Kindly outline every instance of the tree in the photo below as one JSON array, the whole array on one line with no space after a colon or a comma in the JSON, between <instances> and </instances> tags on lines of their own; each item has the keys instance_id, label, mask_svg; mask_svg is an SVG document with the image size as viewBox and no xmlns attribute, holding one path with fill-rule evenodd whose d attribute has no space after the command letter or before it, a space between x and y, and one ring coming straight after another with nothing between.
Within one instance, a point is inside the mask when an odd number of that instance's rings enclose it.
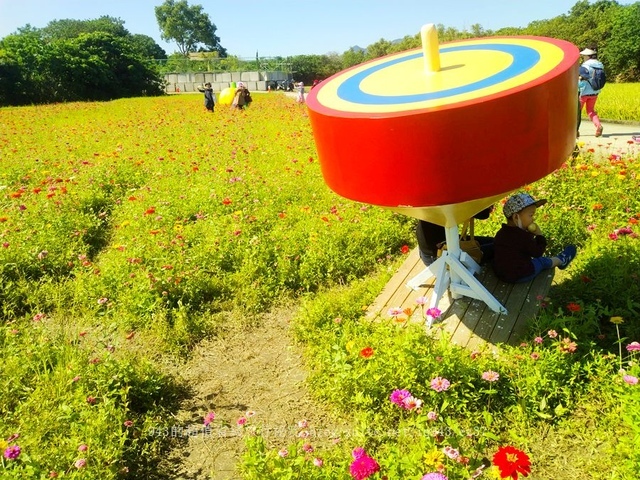
<instances>
[{"instance_id":1,"label":"tree","mask_svg":"<svg viewBox=\"0 0 640 480\"><path fill-rule=\"evenodd\" d=\"M637 81L640 77L640 3L636 2L619 10L614 18L611 32L611 36L607 44L606 57L609 66L613 72L617 72L617 80L624 81Z\"/></svg>"},{"instance_id":2,"label":"tree","mask_svg":"<svg viewBox=\"0 0 640 480\"><path fill-rule=\"evenodd\" d=\"M129 37L129 42L131 45L142 57L152 59L166 59L167 57L166 51L158 45L153 38L142 34L134 34Z\"/></svg>"},{"instance_id":3,"label":"tree","mask_svg":"<svg viewBox=\"0 0 640 480\"><path fill-rule=\"evenodd\" d=\"M220 39L215 34L217 28L211 21L208 14L204 13L201 5L189 6L186 0L166 0L163 4L155 8L156 17L161 33L161 39L175 41L181 54L185 56L196 51L200 45L206 46L208 50L218 52L220 57L226 57L226 51L219 43Z\"/></svg>"},{"instance_id":4,"label":"tree","mask_svg":"<svg viewBox=\"0 0 640 480\"><path fill-rule=\"evenodd\" d=\"M76 38L83 33L104 32L120 37L125 37L131 35L124 26L124 21L118 18L107 16L102 16L97 19L89 20L78 20L70 19L54 20L48 23L47 26L41 29L42 34L45 39L50 41Z\"/></svg>"}]
</instances>

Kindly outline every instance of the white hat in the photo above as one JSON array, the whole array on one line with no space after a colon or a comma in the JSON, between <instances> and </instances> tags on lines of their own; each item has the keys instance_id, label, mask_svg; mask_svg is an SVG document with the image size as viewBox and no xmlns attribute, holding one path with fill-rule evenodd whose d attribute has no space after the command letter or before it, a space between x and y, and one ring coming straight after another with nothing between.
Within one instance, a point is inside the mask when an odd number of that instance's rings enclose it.
<instances>
[{"instance_id":1,"label":"white hat","mask_svg":"<svg viewBox=\"0 0 640 480\"><path fill-rule=\"evenodd\" d=\"M243 82L239 82L238 85L238 87L243 87L244 85L244 83Z\"/></svg>"},{"instance_id":2,"label":"white hat","mask_svg":"<svg viewBox=\"0 0 640 480\"><path fill-rule=\"evenodd\" d=\"M584 50L580 52L580 55L590 56L592 55L596 55L596 53L595 51L588 48L585 48Z\"/></svg>"}]
</instances>

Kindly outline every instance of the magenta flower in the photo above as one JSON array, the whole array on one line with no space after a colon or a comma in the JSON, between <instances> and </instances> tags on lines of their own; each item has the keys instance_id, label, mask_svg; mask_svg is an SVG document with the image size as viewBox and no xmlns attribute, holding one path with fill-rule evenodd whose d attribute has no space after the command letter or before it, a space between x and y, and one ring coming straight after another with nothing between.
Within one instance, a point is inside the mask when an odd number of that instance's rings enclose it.
<instances>
[{"instance_id":1,"label":"magenta flower","mask_svg":"<svg viewBox=\"0 0 640 480\"><path fill-rule=\"evenodd\" d=\"M534 342L538 344L544 343L543 342L543 338L539 336L537 336L536 338L535 336Z\"/></svg>"},{"instance_id":2,"label":"magenta flower","mask_svg":"<svg viewBox=\"0 0 640 480\"><path fill-rule=\"evenodd\" d=\"M634 376L630 375L625 375L624 374L623 379L626 383L630 385L634 385L638 384L638 378Z\"/></svg>"},{"instance_id":3,"label":"magenta flower","mask_svg":"<svg viewBox=\"0 0 640 480\"><path fill-rule=\"evenodd\" d=\"M431 388L434 390L438 392L446 391L450 386L450 382L446 379L438 376L431 380Z\"/></svg>"},{"instance_id":4,"label":"magenta flower","mask_svg":"<svg viewBox=\"0 0 640 480\"><path fill-rule=\"evenodd\" d=\"M436 472L431 472L433 473L428 473L424 475L421 479L422 480L448 480L448 477L447 477L443 474Z\"/></svg>"},{"instance_id":5,"label":"magenta flower","mask_svg":"<svg viewBox=\"0 0 640 480\"><path fill-rule=\"evenodd\" d=\"M482 379L489 382L494 382L498 380L499 380L499 375L497 372L489 370L489 371L484 372L482 375Z\"/></svg>"},{"instance_id":6,"label":"magenta flower","mask_svg":"<svg viewBox=\"0 0 640 480\"><path fill-rule=\"evenodd\" d=\"M640 343L636 341L632 342L626 346L627 351L631 352L632 351L640 351Z\"/></svg>"},{"instance_id":7,"label":"magenta flower","mask_svg":"<svg viewBox=\"0 0 640 480\"><path fill-rule=\"evenodd\" d=\"M399 406L402 406L404 399L405 399L411 396L411 393L407 390L394 390L390 396L390 401L395 404Z\"/></svg>"},{"instance_id":8,"label":"magenta flower","mask_svg":"<svg viewBox=\"0 0 640 480\"><path fill-rule=\"evenodd\" d=\"M238 426L242 426L246 424L247 420L244 416L242 416L238 418L236 422Z\"/></svg>"},{"instance_id":9,"label":"magenta flower","mask_svg":"<svg viewBox=\"0 0 640 480\"><path fill-rule=\"evenodd\" d=\"M4 450L4 458L11 460L17 459L21 452L21 448L17 445L13 445L8 447Z\"/></svg>"},{"instance_id":10,"label":"magenta flower","mask_svg":"<svg viewBox=\"0 0 640 480\"><path fill-rule=\"evenodd\" d=\"M350 466L350 475L356 480L364 480L380 470L380 466L374 459L367 455L363 448L355 448L352 454L354 459Z\"/></svg>"},{"instance_id":11,"label":"magenta flower","mask_svg":"<svg viewBox=\"0 0 640 480\"><path fill-rule=\"evenodd\" d=\"M209 412L204 416L204 420L203 422L205 427L208 426L214 421L215 417L215 413L213 412Z\"/></svg>"},{"instance_id":12,"label":"magenta flower","mask_svg":"<svg viewBox=\"0 0 640 480\"><path fill-rule=\"evenodd\" d=\"M433 307L428 309L427 308L426 314L431 317L435 319L440 317L442 313L441 310L435 307Z\"/></svg>"}]
</instances>

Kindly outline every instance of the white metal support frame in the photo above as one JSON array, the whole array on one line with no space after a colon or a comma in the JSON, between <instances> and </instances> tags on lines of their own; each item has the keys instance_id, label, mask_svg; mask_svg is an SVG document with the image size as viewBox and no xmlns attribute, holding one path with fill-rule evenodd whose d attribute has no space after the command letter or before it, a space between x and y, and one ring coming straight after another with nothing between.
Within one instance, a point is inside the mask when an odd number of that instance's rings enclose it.
<instances>
[{"instance_id":1,"label":"white metal support frame","mask_svg":"<svg viewBox=\"0 0 640 480\"><path fill-rule=\"evenodd\" d=\"M449 290L453 299L465 296L483 301L494 311L501 314L507 314L507 310L484 286L474 275L479 272L481 268L470 256L460 249L458 225L445 228L447 248L437 260L417 275L407 282L407 286L415 291L432 277L436 277L433 293L430 300L428 308L436 308L445 292ZM434 318L427 314L427 327L430 328Z\"/></svg>"}]
</instances>

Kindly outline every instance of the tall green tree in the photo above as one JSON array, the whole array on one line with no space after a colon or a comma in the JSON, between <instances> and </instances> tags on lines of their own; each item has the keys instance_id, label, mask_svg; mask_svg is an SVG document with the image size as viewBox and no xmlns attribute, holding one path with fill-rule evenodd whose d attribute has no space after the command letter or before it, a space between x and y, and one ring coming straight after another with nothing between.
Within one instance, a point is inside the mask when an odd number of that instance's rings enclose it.
<instances>
[{"instance_id":1,"label":"tall green tree","mask_svg":"<svg viewBox=\"0 0 640 480\"><path fill-rule=\"evenodd\" d=\"M84 33L102 32L109 33L115 36L122 37L126 37L130 35L129 31L124 26L124 21L118 18L107 16L102 16L97 19L87 20L64 19L50 21L41 31L43 38L49 41L69 39L75 38Z\"/></svg>"},{"instance_id":2,"label":"tall green tree","mask_svg":"<svg viewBox=\"0 0 640 480\"><path fill-rule=\"evenodd\" d=\"M155 7L156 18L161 32L161 39L166 40L172 40L177 44L179 52L186 56L190 53L197 51L199 47L203 45L210 51L216 51L221 58L227 55L226 51L220 44L220 39L215 33L217 29L203 9L201 5L190 6L186 0L165 0L162 5Z\"/></svg>"},{"instance_id":3,"label":"tall green tree","mask_svg":"<svg viewBox=\"0 0 640 480\"><path fill-rule=\"evenodd\" d=\"M606 59L608 64L612 71L617 73L615 78L619 81L637 81L640 77L640 1L633 4L622 8L617 11L612 23L611 35L607 43L606 52Z\"/></svg>"}]
</instances>

